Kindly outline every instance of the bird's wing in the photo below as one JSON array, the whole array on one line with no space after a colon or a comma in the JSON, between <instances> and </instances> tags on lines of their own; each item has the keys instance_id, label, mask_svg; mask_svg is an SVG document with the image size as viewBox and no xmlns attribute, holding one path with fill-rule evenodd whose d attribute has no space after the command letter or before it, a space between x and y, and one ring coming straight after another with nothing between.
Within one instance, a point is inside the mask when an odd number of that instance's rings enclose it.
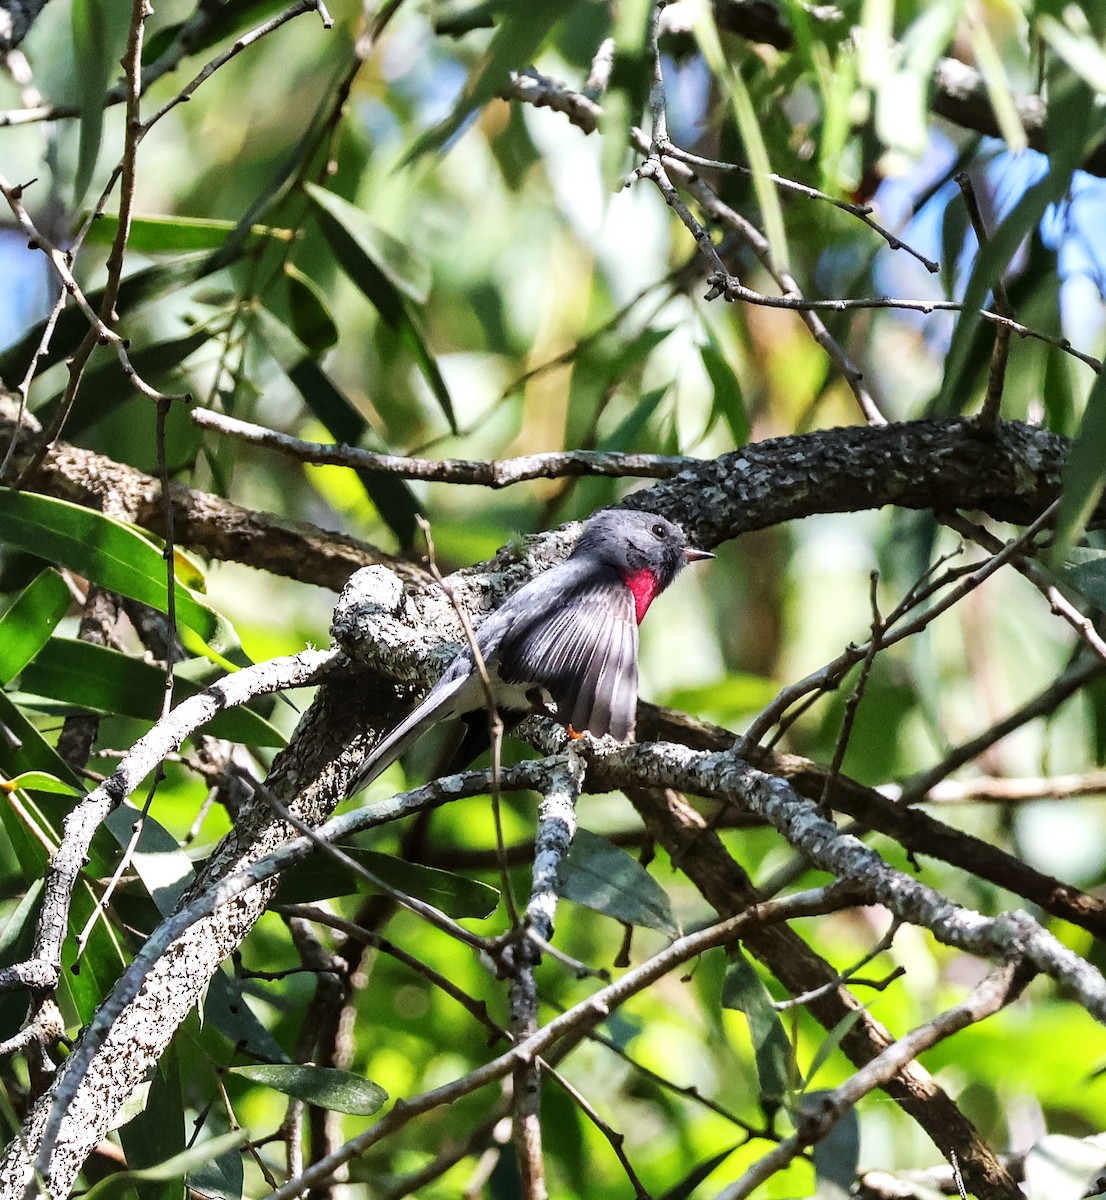
<instances>
[{"instance_id":1,"label":"bird's wing","mask_svg":"<svg viewBox=\"0 0 1106 1200\"><path fill-rule=\"evenodd\" d=\"M556 609L549 609L549 591L539 598L545 603L518 605L497 649L496 662L500 675L505 681L533 683L544 688L557 704L558 718L579 732L588 731L598 736L609 734L623 742L632 736L636 714L638 634L633 596L619 581L584 579L556 596Z\"/></svg>"}]
</instances>

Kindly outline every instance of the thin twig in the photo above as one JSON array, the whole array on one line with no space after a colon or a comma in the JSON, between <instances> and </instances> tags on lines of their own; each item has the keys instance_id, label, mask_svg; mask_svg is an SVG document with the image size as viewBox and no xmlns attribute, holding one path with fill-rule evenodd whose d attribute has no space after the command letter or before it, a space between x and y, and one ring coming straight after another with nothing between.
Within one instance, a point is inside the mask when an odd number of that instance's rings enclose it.
<instances>
[{"instance_id":1,"label":"thin twig","mask_svg":"<svg viewBox=\"0 0 1106 1200\"><path fill-rule=\"evenodd\" d=\"M1014 563L1015 568L1048 600L1051 610L1072 627L1090 651L1106 664L1106 641L1099 633L1093 620L1080 611L1077 606L1067 599L1053 581L1049 573L1033 560L1024 559ZM990 550L998 543L998 539L983 527L956 513L942 517L943 523L954 529L963 536Z\"/></svg>"},{"instance_id":2,"label":"thin twig","mask_svg":"<svg viewBox=\"0 0 1106 1200\"><path fill-rule=\"evenodd\" d=\"M790 191L834 206L858 219L884 240L892 251L903 250L918 261L932 274L939 272L941 266L873 220L870 214L875 210L869 205L860 205L830 195L810 186L774 173L768 173L766 178L782 190ZM694 168L730 173L736 172L752 176L752 169L741 164L720 161L702 157L668 142L657 147L664 156L676 159Z\"/></svg>"},{"instance_id":3,"label":"thin twig","mask_svg":"<svg viewBox=\"0 0 1106 1200\"><path fill-rule=\"evenodd\" d=\"M844 715L838 735L830 768L826 775L819 806L827 812L831 809L833 796L855 722L857 712L867 686L868 679L877 654L882 647L882 638L885 627L878 605L878 571L871 571L870 579L871 634L856 685L846 703Z\"/></svg>"},{"instance_id":4,"label":"thin twig","mask_svg":"<svg viewBox=\"0 0 1106 1200\"><path fill-rule=\"evenodd\" d=\"M953 586L934 605L911 620L893 629L889 626L897 614L892 614L882 640L883 646L890 646L919 632L981 584L1002 566L1023 556L1037 534L1050 523L1057 505L1056 501L1022 533ZM859 645L851 644L836 659L802 679L784 688L770 705L754 718L743 737L734 745L738 754L746 753L749 746L757 744L792 705L811 694L832 690L851 667L865 658L869 651L870 642Z\"/></svg>"}]
</instances>

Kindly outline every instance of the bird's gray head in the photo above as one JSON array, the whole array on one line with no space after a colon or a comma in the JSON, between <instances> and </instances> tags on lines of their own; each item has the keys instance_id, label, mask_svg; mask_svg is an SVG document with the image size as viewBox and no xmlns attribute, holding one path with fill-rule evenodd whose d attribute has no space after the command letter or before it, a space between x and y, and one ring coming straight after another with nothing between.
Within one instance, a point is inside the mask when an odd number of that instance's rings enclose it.
<instances>
[{"instance_id":1,"label":"bird's gray head","mask_svg":"<svg viewBox=\"0 0 1106 1200\"><path fill-rule=\"evenodd\" d=\"M587 555L615 569L626 580L644 571L648 571L654 581L654 592L659 592L668 586L687 562L712 556L706 552L690 547L685 534L676 524L656 514L633 510L609 509L598 512L589 519L571 557Z\"/></svg>"}]
</instances>

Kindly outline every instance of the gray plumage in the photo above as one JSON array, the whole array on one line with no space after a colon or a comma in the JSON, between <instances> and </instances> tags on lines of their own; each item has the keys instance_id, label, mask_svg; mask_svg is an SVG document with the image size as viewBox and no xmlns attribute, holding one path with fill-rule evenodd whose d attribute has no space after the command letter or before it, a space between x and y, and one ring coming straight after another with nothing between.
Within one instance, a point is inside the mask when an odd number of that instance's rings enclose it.
<instances>
[{"instance_id":1,"label":"gray plumage","mask_svg":"<svg viewBox=\"0 0 1106 1200\"><path fill-rule=\"evenodd\" d=\"M633 736L637 698L638 623L654 596L667 587L687 561L711 556L689 547L680 528L655 514L625 510L605 510L590 518L570 557L513 592L479 627L475 639L491 680L497 708L504 713L530 712L541 703L553 703L558 719L578 733L608 734L623 742ZM486 694L469 646L463 647L421 703L375 747L347 788L350 796L367 785L431 726L486 707Z\"/></svg>"}]
</instances>

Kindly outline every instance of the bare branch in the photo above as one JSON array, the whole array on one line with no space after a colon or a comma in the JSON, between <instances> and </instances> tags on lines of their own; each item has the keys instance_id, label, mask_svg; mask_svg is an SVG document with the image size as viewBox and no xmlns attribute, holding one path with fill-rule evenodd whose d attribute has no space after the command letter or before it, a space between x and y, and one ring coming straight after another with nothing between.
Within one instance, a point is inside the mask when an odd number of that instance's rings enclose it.
<instances>
[{"instance_id":1,"label":"bare branch","mask_svg":"<svg viewBox=\"0 0 1106 1200\"><path fill-rule=\"evenodd\" d=\"M196 408L191 412L194 423L240 441L269 448L304 462L341 466L403 478L464 485L477 485L497 489L532 480L587 476L654 478L668 478L702 461L691 457L579 450L528 455L508 460L433 460L380 453L341 444L314 443L209 410Z\"/></svg>"}]
</instances>

